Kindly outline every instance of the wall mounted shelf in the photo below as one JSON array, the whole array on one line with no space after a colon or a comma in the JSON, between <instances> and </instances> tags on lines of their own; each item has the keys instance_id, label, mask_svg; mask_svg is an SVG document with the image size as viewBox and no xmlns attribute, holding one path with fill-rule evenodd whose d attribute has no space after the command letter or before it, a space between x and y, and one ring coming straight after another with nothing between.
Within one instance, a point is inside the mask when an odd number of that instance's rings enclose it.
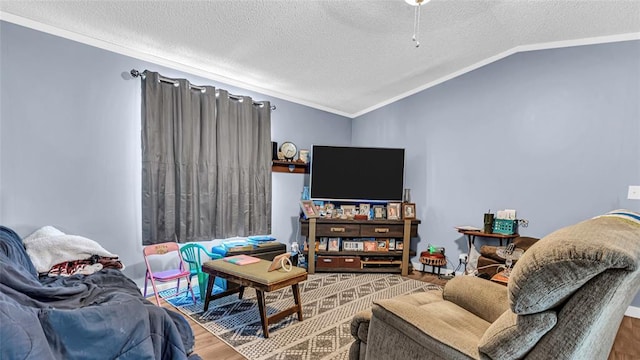
<instances>
[{"instance_id":1,"label":"wall mounted shelf","mask_svg":"<svg viewBox=\"0 0 640 360\"><path fill-rule=\"evenodd\" d=\"M300 162L292 161L288 161L272 160L272 172L296 173L309 173L309 164Z\"/></svg>"}]
</instances>

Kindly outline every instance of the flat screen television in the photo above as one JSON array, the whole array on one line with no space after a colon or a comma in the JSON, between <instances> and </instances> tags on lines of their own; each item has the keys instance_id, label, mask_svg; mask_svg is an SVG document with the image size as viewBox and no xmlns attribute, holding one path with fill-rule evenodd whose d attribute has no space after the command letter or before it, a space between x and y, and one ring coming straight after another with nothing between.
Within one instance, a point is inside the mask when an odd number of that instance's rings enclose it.
<instances>
[{"instance_id":1,"label":"flat screen television","mask_svg":"<svg viewBox=\"0 0 640 360\"><path fill-rule=\"evenodd\" d=\"M310 184L310 197L315 200L388 202L402 200L404 181L404 149L392 148L355 147L313 145L311 155Z\"/></svg>"}]
</instances>

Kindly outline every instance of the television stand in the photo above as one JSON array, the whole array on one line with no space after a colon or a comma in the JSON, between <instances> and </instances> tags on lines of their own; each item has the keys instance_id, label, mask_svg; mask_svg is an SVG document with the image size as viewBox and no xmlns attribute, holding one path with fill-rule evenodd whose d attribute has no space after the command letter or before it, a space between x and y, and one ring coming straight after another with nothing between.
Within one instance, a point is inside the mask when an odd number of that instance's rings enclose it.
<instances>
[{"instance_id":1,"label":"television stand","mask_svg":"<svg viewBox=\"0 0 640 360\"><path fill-rule=\"evenodd\" d=\"M417 237L420 221L415 219L409 220L350 220L319 218L301 219L301 235L306 237L308 241L308 273L313 275L316 271L345 272L387 272L400 273L404 276L408 276L411 238ZM345 241L361 241L391 239L401 244L402 250L369 251L341 250L337 251L320 250L316 252L316 243L320 237L341 238L341 244Z\"/></svg>"}]
</instances>

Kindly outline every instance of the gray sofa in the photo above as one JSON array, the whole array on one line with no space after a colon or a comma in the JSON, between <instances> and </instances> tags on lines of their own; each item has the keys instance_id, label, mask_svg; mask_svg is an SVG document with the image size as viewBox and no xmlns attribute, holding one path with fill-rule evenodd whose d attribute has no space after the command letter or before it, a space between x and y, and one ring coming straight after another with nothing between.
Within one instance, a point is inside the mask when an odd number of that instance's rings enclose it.
<instances>
[{"instance_id":1,"label":"gray sofa","mask_svg":"<svg viewBox=\"0 0 640 360\"><path fill-rule=\"evenodd\" d=\"M640 288L640 214L619 210L558 230L540 240L527 251L514 266L508 287L472 276L456 277L448 282L442 291L421 292L375 302L371 309L357 314L351 323L351 332L355 339L350 350L350 359L558 359L607 359L621 321L627 308Z\"/></svg>"}]
</instances>

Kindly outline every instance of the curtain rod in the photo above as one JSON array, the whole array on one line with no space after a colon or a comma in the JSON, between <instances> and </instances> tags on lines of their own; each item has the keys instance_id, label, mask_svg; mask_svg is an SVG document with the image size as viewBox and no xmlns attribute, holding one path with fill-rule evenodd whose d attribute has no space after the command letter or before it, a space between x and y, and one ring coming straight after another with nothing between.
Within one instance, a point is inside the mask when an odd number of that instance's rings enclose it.
<instances>
[{"instance_id":1,"label":"curtain rod","mask_svg":"<svg viewBox=\"0 0 640 360\"><path fill-rule=\"evenodd\" d=\"M177 86L179 84L178 80L169 78L163 76L158 74L159 76L159 80L164 82L173 84ZM130 72L131 76L135 78L138 77L144 78L145 76L144 74L133 68ZM189 84L190 89L196 89L194 90L204 91L205 87L198 86ZM239 95L229 94L229 97L236 100L241 100L244 98ZM265 104L253 101L253 106L263 106ZM276 107L277 106L273 105L270 107L272 111L276 111Z\"/></svg>"}]
</instances>

